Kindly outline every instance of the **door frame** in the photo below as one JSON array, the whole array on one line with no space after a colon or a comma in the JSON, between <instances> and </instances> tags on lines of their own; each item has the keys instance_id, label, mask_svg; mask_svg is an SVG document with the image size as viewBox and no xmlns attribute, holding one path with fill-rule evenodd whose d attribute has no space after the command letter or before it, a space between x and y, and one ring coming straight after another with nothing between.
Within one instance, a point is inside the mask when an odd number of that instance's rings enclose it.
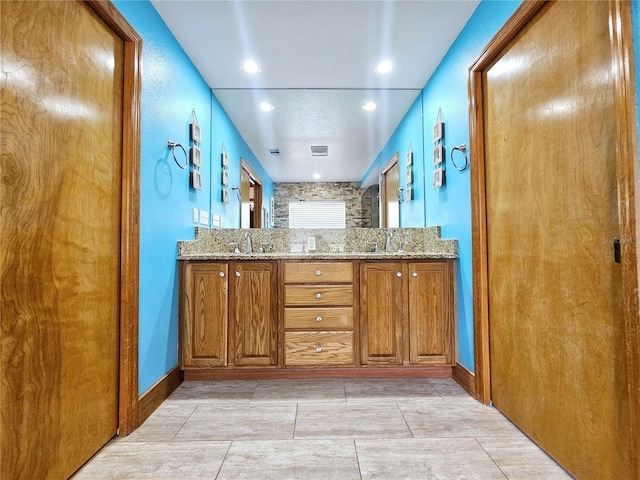
<instances>
[{"instance_id":1,"label":"door frame","mask_svg":"<svg viewBox=\"0 0 640 480\"><path fill-rule=\"evenodd\" d=\"M386 175L395 165L399 163L399 152L395 152L395 153L390 159L384 166L381 170L380 194L381 208L381 228L388 228L388 216L387 197L386 193L387 179Z\"/></svg>"},{"instance_id":2,"label":"door frame","mask_svg":"<svg viewBox=\"0 0 640 480\"><path fill-rule=\"evenodd\" d=\"M638 213L640 209L638 190L638 151L631 13L630 3L620 0L610 0L609 5L609 19L614 77L614 102L616 114L616 172L617 176L620 238L628 240L621 242L622 308L625 332L625 351L632 446L632 469L640 477L640 339L638 258L640 258ZM472 231L472 251L474 298L473 304L476 392L476 397L487 405L491 400L489 333L487 214L485 171L483 76L504 49L547 3L547 1L525 0L499 31L469 68L470 126L471 175Z\"/></svg>"},{"instance_id":3,"label":"door frame","mask_svg":"<svg viewBox=\"0 0 640 480\"><path fill-rule=\"evenodd\" d=\"M138 427L138 321L139 299L139 234L140 172L141 64L142 39L109 0L84 0L124 43L124 78L122 124L121 199L121 238L120 289L119 392L118 435L126 436Z\"/></svg>"},{"instance_id":4,"label":"door frame","mask_svg":"<svg viewBox=\"0 0 640 480\"><path fill-rule=\"evenodd\" d=\"M263 189L262 188L263 182L251 167L245 159L241 157L241 169L245 171L254 183L254 206L253 213L251 214L253 222L254 228L268 227L262 224Z\"/></svg>"}]
</instances>

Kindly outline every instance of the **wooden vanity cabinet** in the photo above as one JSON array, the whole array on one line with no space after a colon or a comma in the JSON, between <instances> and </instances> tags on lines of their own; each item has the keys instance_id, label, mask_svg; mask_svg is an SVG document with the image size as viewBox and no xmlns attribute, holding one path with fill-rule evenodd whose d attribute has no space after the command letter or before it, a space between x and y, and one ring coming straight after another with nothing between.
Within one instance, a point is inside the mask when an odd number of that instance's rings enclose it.
<instances>
[{"instance_id":1,"label":"wooden vanity cabinet","mask_svg":"<svg viewBox=\"0 0 640 480\"><path fill-rule=\"evenodd\" d=\"M275 366L277 362L277 351L278 309L277 266L276 262L243 261L245 262L230 262L229 267L230 281L229 296L230 300L229 315L230 336L229 334L230 363L237 366Z\"/></svg>"},{"instance_id":2,"label":"wooden vanity cabinet","mask_svg":"<svg viewBox=\"0 0 640 480\"><path fill-rule=\"evenodd\" d=\"M218 367L227 365L228 291L228 264L211 262L181 262L181 288L180 355L180 363L182 368L201 367Z\"/></svg>"},{"instance_id":3,"label":"wooden vanity cabinet","mask_svg":"<svg viewBox=\"0 0 640 480\"><path fill-rule=\"evenodd\" d=\"M402 262L374 261L360 263L360 336L361 364L366 365L401 365L403 361L403 322L407 293L407 286L404 278L406 267Z\"/></svg>"},{"instance_id":4,"label":"wooden vanity cabinet","mask_svg":"<svg viewBox=\"0 0 640 480\"><path fill-rule=\"evenodd\" d=\"M382 261L361 262L360 271L360 322L361 364L366 365L452 365L454 360L454 348L455 342L451 288L453 284L452 262L444 261L394 262Z\"/></svg>"},{"instance_id":5,"label":"wooden vanity cabinet","mask_svg":"<svg viewBox=\"0 0 640 480\"><path fill-rule=\"evenodd\" d=\"M183 370L206 372L226 378L240 377L243 370L249 374L287 375L286 370L320 370L340 367L349 375L358 376L356 367L394 371L391 367L401 367L403 374L422 371L418 367L450 367L455 361L454 280L454 262L449 260L308 260L277 260L180 261L180 365Z\"/></svg>"},{"instance_id":6,"label":"wooden vanity cabinet","mask_svg":"<svg viewBox=\"0 0 640 480\"><path fill-rule=\"evenodd\" d=\"M348 261L330 262L307 262L285 261L283 265L284 293L284 365L288 367L297 366L355 366L354 333L354 264Z\"/></svg>"},{"instance_id":7,"label":"wooden vanity cabinet","mask_svg":"<svg viewBox=\"0 0 640 480\"><path fill-rule=\"evenodd\" d=\"M228 366L272 366L277 364L278 295L276 262L239 261L235 262L182 262L181 267L181 284L182 294L180 332L180 362L182 368L202 368Z\"/></svg>"},{"instance_id":8,"label":"wooden vanity cabinet","mask_svg":"<svg viewBox=\"0 0 640 480\"><path fill-rule=\"evenodd\" d=\"M421 365L453 365L455 358L455 344L453 290L453 262L441 261L431 261L429 262L412 262L408 264L408 288L410 359L410 364Z\"/></svg>"}]
</instances>

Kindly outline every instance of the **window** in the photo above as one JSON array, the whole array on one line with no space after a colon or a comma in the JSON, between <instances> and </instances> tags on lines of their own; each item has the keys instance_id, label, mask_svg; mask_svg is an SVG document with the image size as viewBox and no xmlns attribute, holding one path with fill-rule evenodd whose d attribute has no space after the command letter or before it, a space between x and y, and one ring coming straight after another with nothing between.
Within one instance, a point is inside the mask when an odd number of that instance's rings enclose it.
<instances>
[{"instance_id":1,"label":"window","mask_svg":"<svg viewBox=\"0 0 640 480\"><path fill-rule=\"evenodd\" d=\"M291 201L289 204L289 228L345 228L346 224L346 209L344 201Z\"/></svg>"}]
</instances>

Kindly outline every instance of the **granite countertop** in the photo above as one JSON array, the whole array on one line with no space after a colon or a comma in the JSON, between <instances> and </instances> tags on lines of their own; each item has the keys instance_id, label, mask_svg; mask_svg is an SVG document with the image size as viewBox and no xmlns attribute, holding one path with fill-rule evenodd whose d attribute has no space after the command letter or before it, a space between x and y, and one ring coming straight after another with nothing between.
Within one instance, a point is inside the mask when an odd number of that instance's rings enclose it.
<instances>
[{"instance_id":1,"label":"granite countertop","mask_svg":"<svg viewBox=\"0 0 640 480\"><path fill-rule=\"evenodd\" d=\"M245 253L217 253L184 254L178 256L178 260L192 261L207 260L219 260L223 261L236 260L277 260L281 259L304 260L338 260L342 259L347 260L364 259L368 260L411 259L453 259L457 258L457 254L436 252L393 252L389 253L383 252L378 253L372 252L315 253L313 252L306 252L294 253L290 252L266 253L253 253L249 254Z\"/></svg>"},{"instance_id":2,"label":"granite countertop","mask_svg":"<svg viewBox=\"0 0 640 480\"><path fill-rule=\"evenodd\" d=\"M208 229L196 228L194 241L178 241L177 260L217 260L221 261L238 260L278 260L283 259L306 260L349 260L366 259L371 260L396 259L452 259L458 257L458 242L454 239L441 239L439 227L421 228L373 229L367 228L331 229ZM236 246L243 253L246 249L248 238L252 241L254 254L232 253ZM262 246L266 253L257 253ZM388 244L391 253L384 252ZM381 253L374 252L376 247Z\"/></svg>"}]
</instances>

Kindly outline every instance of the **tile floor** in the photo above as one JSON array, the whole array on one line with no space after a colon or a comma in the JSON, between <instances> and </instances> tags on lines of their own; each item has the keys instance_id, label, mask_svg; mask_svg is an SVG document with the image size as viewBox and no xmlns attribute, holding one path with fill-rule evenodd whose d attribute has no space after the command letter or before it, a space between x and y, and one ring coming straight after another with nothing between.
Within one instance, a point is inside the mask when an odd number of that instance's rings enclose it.
<instances>
[{"instance_id":1,"label":"tile floor","mask_svg":"<svg viewBox=\"0 0 640 480\"><path fill-rule=\"evenodd\" d=\"M112 441L75 476L73 480L96 479L200 479L279 480L290 479L313 480L415 479L542 480L571 479L569 475L494 408L482 405L469 396L452 379L323 379L319 380L291 380L184 382L139 429L129 436Z\"/></svg>"}]
</instances>

